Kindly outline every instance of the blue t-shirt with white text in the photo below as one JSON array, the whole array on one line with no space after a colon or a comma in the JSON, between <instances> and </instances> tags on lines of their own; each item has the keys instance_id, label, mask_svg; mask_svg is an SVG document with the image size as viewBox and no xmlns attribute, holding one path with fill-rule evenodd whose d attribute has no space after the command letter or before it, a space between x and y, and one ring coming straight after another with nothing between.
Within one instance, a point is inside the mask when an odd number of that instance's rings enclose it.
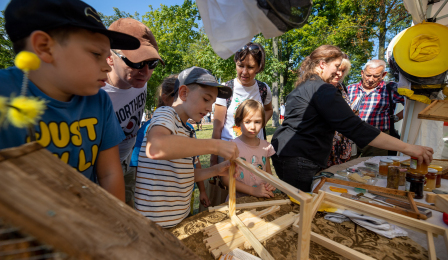
<instances>
[{"instance_id":1,"label":"blue t-shirt with white text","mask_svg":"<svg viewBox=\"0 0 448 260\"><path fill-rule=\"evenodd\" d=\"M63 161L70 165L92 181L96 181L95 163L99 153L102 151L118 145L125 137L116 117L108 94L100 89L96 95L88 96L73 96L71 100L67 102L58 101L48 96L29 80L27 96L39 97L47 101L45 113L35 126L36 138L39 143ZM0 96L8 97L20 95L23 78L23 72L14 67L0 71ZM0 149L19 146L30 141L26 128L17 128L9 124L0 128Z\"/></svg>"}]
</instances>

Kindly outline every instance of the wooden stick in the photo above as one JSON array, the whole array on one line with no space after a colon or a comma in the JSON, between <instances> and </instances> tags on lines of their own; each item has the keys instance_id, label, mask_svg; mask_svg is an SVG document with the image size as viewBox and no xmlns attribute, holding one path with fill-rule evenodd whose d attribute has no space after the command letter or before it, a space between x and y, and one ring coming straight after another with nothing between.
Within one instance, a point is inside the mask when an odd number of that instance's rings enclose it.
<instances>
[{"instance_id":1,"label":"wooden stick","mask_svg":"<svg viewBox=\"0 0 448 260\"><path fill-rule=\"evenodd\" d=\"M385 193L395 195L407 197L409 192L400 190L387 188L370 185L355 182L339 180L338 179L326 178L326 182L331 183L337 184L345 186L361 188L368 190L369 192L372 191L382 192Z\"/></svg>"},{"instance_id":2,"label":"wooden stick","mask_svg":"<svg viewBox=\"0 0 448 260\"><path fill-rule=\"evenodd\" d=\"M316 233L312 232L311 233L311 240L316 243L323 246L328 249L341 255L342 256L347 258L351 260L375 260L375 259L360 252L352 249L336 242L330 239Z\"/></svg>"},{"instance_id":3,"label":"wooden stick","mask_svg":"<svg viewBox=\"0 0 448 260\"><path fill-rule=\"evenodd\" d=\"M300 204L300 210L298 238L298 244L297 259L304 260L308 260L310 247L311 224L312 220L312 209L313 205L309 202L305 201Z\"/></svg>"},{"instance_id":4,"label":"wooden stick","mask_svg":"<svg viewBox=\"0 0 448 260\"><path fill-rule=\"evenodd\" d=\"M387 221L400 226L421 232L425 234L428 231L438 235L444 235L445 229L433 224L426 222L407 217L393 212L362 203L329 193L325 193L325 197L324 202L329 202L334 205L338 206L342 206L343 209L347 209L375 217L387 220Z\"/></svg>"},{"instance_id":5,"label":"wooden stick","mask_svg":"<svg viewBox=\"0 0 448 260\"><path fill-rule=\"evenodd\" d=\"M401 197L393 196L395 195L390 195L385 193L379 192L370 191L370 193L377 195L394 199L402 201L408 202L408 199L405 199ZM442 210L434 206L423 203L418 202L414 201L414 203L418 206L424 207L429 209L441 212L443 212Z\"/></svg>"},{"instance_id":6,"label":"wooden stick","mask_svg":"<svg viewBox=\"0 0 448 260\"><path fill-rule=\"evenodd\" d=\"M274 222L270 222L265 224L262 228L258 228L252 232L254 233L254 234L260 242L266 241L268 239L272 237L286 229L293 223L294 219L297 219L299 215L292 212L289 213L279 218ZM243 244L245 249L250 249L252 248L251 244L247 241ZM261 235L260 231L262 231Z\"/></svg>"},{"instance_id":7,"label":"wooden stick","mask_svg":"<svg viewBox=\"0 0 448 260\"><path fill-rule=\"evenodd\" d=\"M427 234L427 239L428 249L429 259L432 260L437 260L435 247L434 242L433 235L432 233L428 231Z\"/></svg>"},{"instance_id":8,"label":"wooden stick","mask_svg":"<svg viewBox=\"0 0 448 260\"><path fill-rule=\"evenodd\" d=\"M319 191L319 194L313 198L313 204L312 215L312 219L314 219L315 215L320 207L321 204L325 197L325 192L323 191ZM299 224L300 217L298 217L293 224L293 229L294 231L299 232L299 227L298 222Z\"/></svg>"},{"instance_id":9,"label":"wooden stick","mask_svg":"<svg viewBox=\"0 0 448 260\"><path fill-rule=\"evenodd\" d=\"M410 193L408 193L408 196L407 196L412 209L418 214L420 214L420 213L417 207L413 198L414 196Z\"/></svg>"},{"instance_id":10,"label":"wooden stick","mask_svg":"<svg viewBox=\"0 0 448 260\"><path fill-rule=\"evenodd\" d=\"M250 203L238 204L237 203L235 208L238 209L246 209L262 207L267 207L277 205L282 205L291 203L291 200L287 199L285 200L275 200L258 202ZM225 211L229 210L229 209L228 205L220 205L222 206L209 207L209 212L220 211Z\"/></svg>"},{"instance_id":11,"label":"wooden stick","mask_svg":"<svg viewBox=\"0 0 448 260\"><path fill-rule=\"evenodd\" d=\"M229 215L230 217L235 216L235 212L236 196L236 186L234 174L235 174L235 168L236 166L234 162L231 162L231 164L229 170L229 179L230 177L229 186Z\"/></svg>"},{"instance_id":12,"label":"wooden stick","mask_svg":"<svg viewBox=\"0 0 448 260\"><path fill-rule=\"evenodd\" d=\"M313 191L313 193L316 193L317 195L318 192L322 187L325 183L327 178L323 177L322 177L319 183Z\"/></svg>"},{"instance_id":13,"label":"wooden stick","mask_svg":"<svg viewBox=\"0 0 448 260\"><path fill-rule=\"evenodd\" d=\"M448 250L448 229L445 229L445 231L443 235L444 240L447 252Z\"/></svg>"},{"instance_id":14,"label":"wooden stick","mask_svg":"<svg viewBox=\"0 0 448 260\"><path fill-rule=\"evenodd\" d=\"M264 260L274 260L274 259L270 254L257 239L254 235L241 221L237 216L233 215L232 214L231 219L233 224L238 227L238 228L243 234L249 242L260 257Z\"/></svg>"},{"instance_id":15,"label":"wooden stick","mask_svg":"<svg viewBox=\"0 0 448 260\"><path fill-rule=\"evenodd\" d=\"M427 216L423 214L419 213L421 212L416 213L412 211L397 207L394 208L383 205L361 201L358 201L358 202L370 205L376 207L386 210L394 212L405 216L417 219L421 219L426 220L427 218Z\"/></svg>"}]
</instances>

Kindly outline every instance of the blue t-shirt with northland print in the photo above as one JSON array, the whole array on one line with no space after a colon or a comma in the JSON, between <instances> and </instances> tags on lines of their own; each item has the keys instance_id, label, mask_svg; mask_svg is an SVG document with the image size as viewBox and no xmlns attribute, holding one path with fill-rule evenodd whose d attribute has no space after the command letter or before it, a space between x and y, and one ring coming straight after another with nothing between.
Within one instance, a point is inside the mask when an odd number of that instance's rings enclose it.
<instances>
[{"instance_id":1,"label":"blue t-shirt with northland print","mask_svg":"<svg viewBox=\"0 0 448 260\"><path fill-rule=\"evenodd\" d=\"M96 181L95 163L99 153L120 143L125 137L116 117L109 96L105 91L101 90L96 95L88 96L73 96L71 100L67 102L58 101L46 95L29 80L27 96L39 97L47 101L47 107L41 119L35 126L36 138L39 143L63 161L70 165L92 181ZM14 67L0 71L0 96L8 97L20 95L23 78L23 72ZM5 126L0 127L0 149L19 146L30 141L26 128L16 128L9 123Z\"/></svg>"}]
</instances>

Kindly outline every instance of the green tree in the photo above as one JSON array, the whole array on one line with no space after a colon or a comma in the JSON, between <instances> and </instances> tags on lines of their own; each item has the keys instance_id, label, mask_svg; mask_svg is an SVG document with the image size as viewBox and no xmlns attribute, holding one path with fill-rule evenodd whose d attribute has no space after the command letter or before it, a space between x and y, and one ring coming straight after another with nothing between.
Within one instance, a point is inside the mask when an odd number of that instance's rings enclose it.
<instances>
[{"instance_id":1,"label":"green tree","mask_svg":"<svg viewBox=\"0 0 448 260\"><path fill-rule=\"evenodd\" d=\"M14 65L14 62L15 54L12 47L13 45L11 41L8 37L6 33L5 26L4 11L2 11L2 16L0 16L0 69L4 69L10 67Z\"/></svg>"},{"instance_id":2,"label":"green tree","mask_svg":"<svg viewBox=\"0 0 448 260\"><path fill-rule=\"evenodd\" d=\"M106 27L107 28L115 21L121 18L132 18L140 21L139 13L137 12L134 13L134 15L132 15L129 13L122 11L119 10L119 8L113 7L114 13L113 15L109 16L105 15L100 12L98 13L103 23Z\"/></svg>"}]
</instances>

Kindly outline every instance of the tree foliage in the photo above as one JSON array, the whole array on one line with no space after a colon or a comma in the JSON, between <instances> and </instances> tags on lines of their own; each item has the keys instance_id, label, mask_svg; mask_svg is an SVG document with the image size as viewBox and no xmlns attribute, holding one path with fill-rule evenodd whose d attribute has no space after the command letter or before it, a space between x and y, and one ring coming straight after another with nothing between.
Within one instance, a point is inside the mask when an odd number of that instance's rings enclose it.
<instances>
[{"instance_id":1,"label":"tree foliage","mask_svg":"<svg viewBox=\"0 0 448 260\"><path fill-rule=\"evenodd\" d=\"M15 57L12 46L13 46L12 42L9 39L6 33L5 26L4 11L2 11L2 16L0 16L0 69L4 69L10 67L14 65L13 61Z\"/></svg>"}]
</instances>

